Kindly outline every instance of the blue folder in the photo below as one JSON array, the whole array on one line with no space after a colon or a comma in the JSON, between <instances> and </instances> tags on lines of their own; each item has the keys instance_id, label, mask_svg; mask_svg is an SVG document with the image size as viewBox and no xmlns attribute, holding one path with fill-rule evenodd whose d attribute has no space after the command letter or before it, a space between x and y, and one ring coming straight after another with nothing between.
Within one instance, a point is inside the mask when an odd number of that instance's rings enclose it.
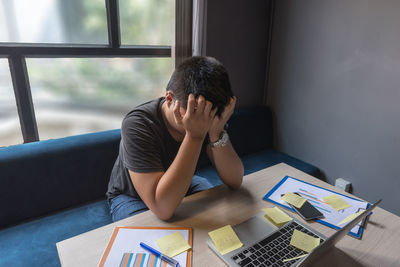
<instances>
[{"instance_id":1,"label":"blue folder","mask_svg":"<svg viewBox=\"0 0 400 267\"><path fill-rule=\"evenodd\" d=\"M285 176L282 180L269 191L263 198L263 200L268 201L285 208L295 212L291 207L283 205L269 198L288 178L294 179L303 183L319 188L332 192L335 194L341 195L352 199L357 201L361 201L360 200L347 196L331 190L308 183L293 177L287 176ZM359 229L358 233L356 234L352 232L347 233L356 238L360 239L362 235L364 228L364 224L362 224ZM332 228L340 230L341 228L335 225L326 222L319 219L316 219L315 221ZM366 207L369 208L370 204L369 202Z\"/></svg>"}]
</instances>

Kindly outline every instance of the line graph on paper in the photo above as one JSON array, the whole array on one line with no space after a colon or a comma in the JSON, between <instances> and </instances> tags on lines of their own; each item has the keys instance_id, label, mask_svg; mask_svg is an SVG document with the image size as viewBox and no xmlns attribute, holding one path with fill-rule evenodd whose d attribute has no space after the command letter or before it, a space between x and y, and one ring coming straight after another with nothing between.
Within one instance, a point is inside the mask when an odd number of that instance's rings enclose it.
<instances>
[{"instance_id":1,"label":"line graph on paper","mask_svg":"<svg viewBox=\"0 0 400 267\"><path fill-rule=\"evenodd\" d=\"M346 223L339 225L338 223L348 216L361 210L365 210L369 206L367 202L362 201L322 188L313 185L299 180L292 177L287 177L277 188L274 188L272 194L268 193L269 196L267 200L271 200L289 209L291 209L286 202L281 199L281 195L290 192L295 192L299 194L304 198L308 200L310 204L311 204L323 213L324 217L319 220L337 228L345 227ZM351 206L347 208L339 211L337 211L321 199L332 194L336 194ZM356 235L358 234L361 226L361 222L349 231Z\"/></svg>"}]
</instances>

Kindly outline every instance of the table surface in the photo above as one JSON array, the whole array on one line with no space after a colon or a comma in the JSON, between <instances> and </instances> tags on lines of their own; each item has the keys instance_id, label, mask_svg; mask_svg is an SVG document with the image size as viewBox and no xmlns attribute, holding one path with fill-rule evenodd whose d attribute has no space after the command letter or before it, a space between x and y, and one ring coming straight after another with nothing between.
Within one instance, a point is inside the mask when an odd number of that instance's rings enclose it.
<instances>
[{"instance_id":1,"label":"table surface","mask_svg":"<svg viewBox=\"0 0 400 267\"><path fill-rule=\"evenodd\" d=\"M241 188L237 190L231 190L223 185L186 197L177 209L173 218L167 221L160 220L150 211L145 212L105 226L57 243L57 249L62 266L97 266L108 243L113 231L116 226L149 226L192 227L194 236L193 241L193 253L192 262L194 267L201 266L227 266L208 247L206 243L208 232L228 224L233 225L240 223L259 212L263 208L272 207L273 203L262 200L265 194L284 177L288 175L316 185L348 195L351 195L337 188L288 165L282 163L245 176ZM400 217L378 207L369 219L361 240L346 236L327 254L314 265L335 266L400 266ZM312 222L308 225L327 236L334 234L335 230L316 222ZM295 218L302 220L297 214L288 211Z\"/></svg>"}]
</instances>

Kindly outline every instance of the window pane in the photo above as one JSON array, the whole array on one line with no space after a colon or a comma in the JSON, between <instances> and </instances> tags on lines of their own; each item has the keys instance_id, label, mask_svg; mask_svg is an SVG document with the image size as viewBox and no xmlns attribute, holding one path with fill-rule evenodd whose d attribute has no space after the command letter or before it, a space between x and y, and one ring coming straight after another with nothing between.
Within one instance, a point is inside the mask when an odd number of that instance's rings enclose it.
<instances>
[{"instance_id":1,"label":"window pane","mask_svg":"<svg viewBox=\"0 0 400 267\"><path fill-rule=\"evenodd\" d=\"M7 59L0 59L0 147L3 146L13 145L23 143L23 139L18 116L17 109L9 67Z\"/></svg>"},{"instance_id":2,"label":"window pane","mask_svg":"<svg viewBox=\"0 0 400 267\"><path fill-rule=\"evenodd\" d=\"M164 95L166 86L173 71L174 61L170 58L115 58L111 59L73 58L43 59L31 58L27 60L27 64L39 134L41 140L111 129L120 128L123 116L135 106L144 102Z\"/></svg>"},{"instance_id":3,"label":"window pane","mask_svg":"<svg viewBox=\"0 0 400 267\"><path fill-rule=\"evenodd\" d=\"M125 45L167 45L171 46L175 44L175 0L120 0L119 3L120 25L121 31L121 43Z\"/></svg>"},{"instance_id":4,"label":"window pane","mask_svg":"<svg viewBox=\"0 0 400 267\"><path fill-rule=\"evenodd\" d=\"M0 1L0 42L18 42L41 43L69 43L108 44L107 20L106 15L105 0L12 0Z\"/></svg>"}]
</instances>

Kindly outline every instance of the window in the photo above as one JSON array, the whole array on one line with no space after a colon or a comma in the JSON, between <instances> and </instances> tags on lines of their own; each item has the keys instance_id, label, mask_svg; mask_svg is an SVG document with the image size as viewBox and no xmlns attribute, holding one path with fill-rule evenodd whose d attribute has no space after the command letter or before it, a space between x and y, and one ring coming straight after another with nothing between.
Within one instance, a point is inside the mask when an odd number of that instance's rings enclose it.
<instances>
[{"instance_id":1,"label":"window","mask_svg":"<svg viewBox=\"0 0 400 267\"><path fill-rule=\"evenodd\" d=\"M25 0L13 0L11 1L0 1L0 25L4 25L0 30L0 42L29 43L53 43L64 44L68 43L83 44L108 44L107 17L105 2L104 0L63 0L59 1L55 0L37 0L33 1Z\"/></svg>"},{"instance_id":2,"label":"window","mask_svg":"<svg viewBox=\"0 0 400 267\"><path fill-rule=\"evenodd\" d=\"M120 6L120 11L121 43L124 45L173 45L175 41L175 37L173 33L175 32L175 18L171 16L175 13L175 5L174 0L122 0L119 2Z\"/></svg>"},{"instance_id":3,"label":"window","mask_svg":"<svg viewBox=\"0 0 400 267\"><path fill-rule=\"evenodd\" d=\"M12 145L24 142L23 141L18 116L17 110L12 84L8 63L8 60L3 58L2 60L0 57L0 146Z\"/></svg>"},{"instance_id":4,"label":"window","mask_svg":"<svg viewBox=\"0 0 400 267\"><path fill-rule=\"evenodd\" d=\"M191 10L191 1L175 0L70 0L66 1L48 0L14 0L12 1L0 1L0 58L0 106L0 146L10 145L91 132L119 128L124 115L135 106L146 101L163 95L169 78L173 71L175 62L171 48L180 46L175 44L175 28L179 36L186 34L178 32L183 26L179 27L183 13Z\"/></svg>"}]
</instances>

